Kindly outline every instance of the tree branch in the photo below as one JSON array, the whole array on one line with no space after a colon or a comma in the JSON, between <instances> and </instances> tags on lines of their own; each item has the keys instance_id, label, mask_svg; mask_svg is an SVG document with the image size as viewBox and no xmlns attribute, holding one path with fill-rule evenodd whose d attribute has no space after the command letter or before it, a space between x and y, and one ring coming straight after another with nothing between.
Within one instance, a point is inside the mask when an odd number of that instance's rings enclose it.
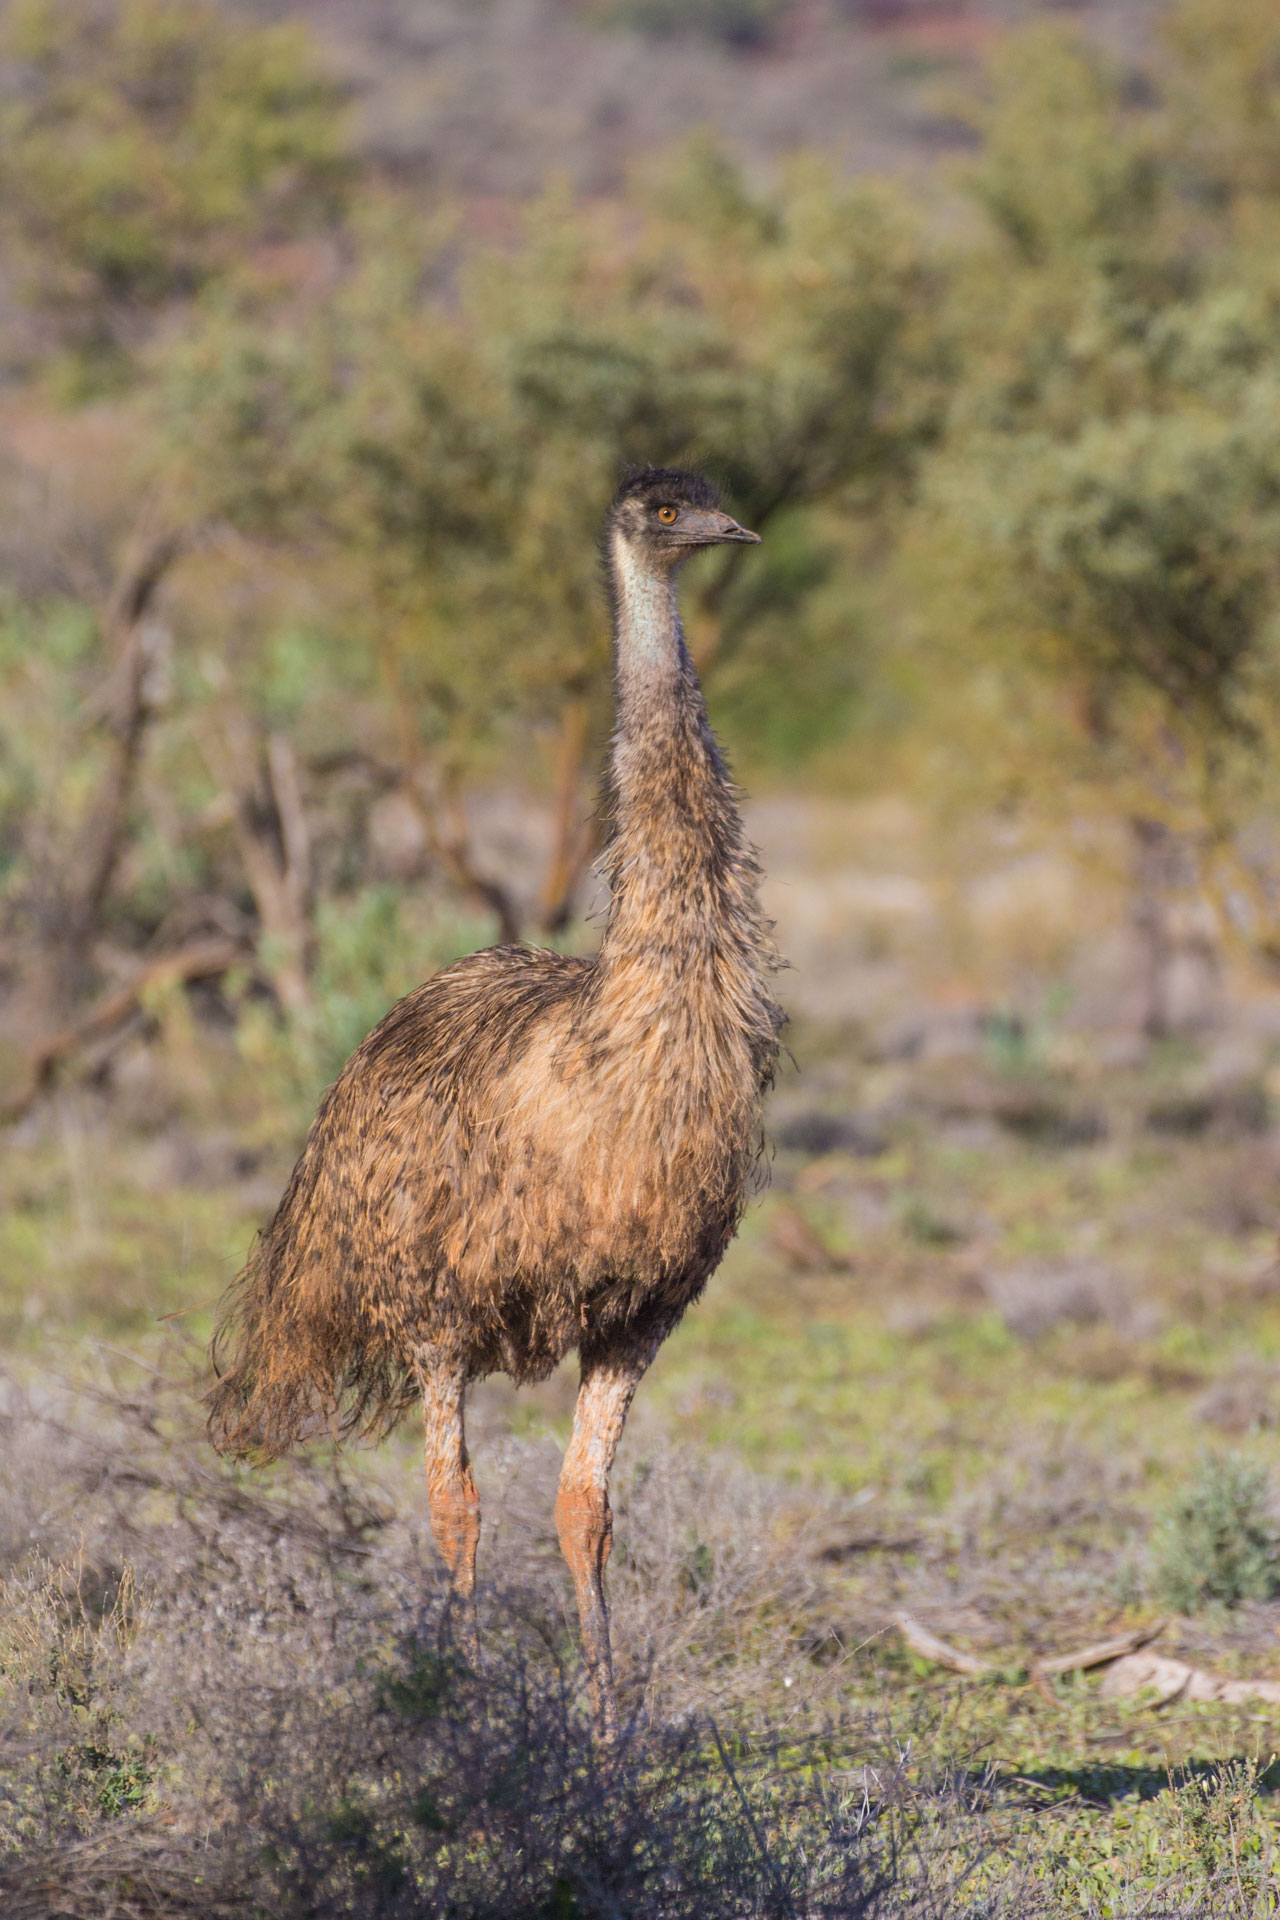
<instances>
[{"instance_id":1,"label":"tree branch","mask_svg":"<svg viewBox=\"0 0 1280 1920\"><path fill-rule=\"evenodd\" d=\"M481 872L476 865L471 847L469 826L462 804L456 775L447 772L442 783L439 809L423 808L431 852L460 887L497 916L500 944L519 944L522 937L521 919L511 893L500 881Z\"/></svg>"},{"instance_id":2,"label":"tree branch","mask_svg":"<svg viewBox=\"0 0 1280 1920\"><path fill-rule=\"evenodd\" d=\"M590 735L590 707L585 695L576 692L564 703L555 751L552 849L539 898L538 925L543 934L559 934L568 923L577 889L599 845L599 825L595 817L582 818L584 780Z\"/></svg>"},{"instance_id":3,"label":"tree branch","mask_svg":"<svg viewBox=\"0 0 1280 1920\"><path fill-rule=\"evenodd\" d=\"M233 828L244 871L257 908L262 935L262 961L282 1006L291 1014L306 1012L311 1006L310 975L313 943L311 846L295 755L286 736L278 732L256 737L243 713L232 713L226 727L228 770L223 777L231 792Z\"/></svg>"},{"instance_id":4,"label":"tree branch","mask_svg":"<svg viewBox=\"0 0 1280 1920\"><path fill-rule=\"evenodd\" d=\"M59 1068L94 1041L105 1038L124 1021L151 988L222 975L244 955L244 946L236 941L218 937L199 940L147 963L130 981L102 996L83 1016L40 1044L28 1060L26 1083L15 1097L0 1107L0 1122L11 1124L24 1117L53 1080Z\"/></svg>"},{"instance_id":5,"label":"tree branch","mask_svg":"<svg viewBox=\"0 0 1280 1920\"><path fill-rule=\"evenodd\" d=\"M146 731L158 705L158 681L169 642L167 631L148 617L163 579L188 544L188 530L166 528L140 536L116 583L103 616L104 639L116 659L106 704L114 739L107 770L87 815L78 846L68 862L69 877L55 912L56 926L51 929L61 946L65 984L71 985L94 931L121 854L126 821L139 770Z\"/></svg>"}]
</instances>

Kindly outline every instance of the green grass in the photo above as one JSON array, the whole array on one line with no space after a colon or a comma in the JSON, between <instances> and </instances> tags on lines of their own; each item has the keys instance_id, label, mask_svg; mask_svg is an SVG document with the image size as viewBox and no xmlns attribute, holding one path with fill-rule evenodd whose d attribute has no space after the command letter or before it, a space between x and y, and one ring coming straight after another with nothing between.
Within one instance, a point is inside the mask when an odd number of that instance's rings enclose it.
<instances>
[{"instance_id":1,"label":"green grass","mask_svg":"<svg viewBox=\"0 0 1280 1920\"><path fill-rule=\"evenodd\" d=\"M1269 1150L1256 1141L1162 1138L1123 1118L1143 1086L1117 1088L1121 1120L1107 1142L1059 1152L997 1134L982 1148L949 1145L943 1131L909 1124L879 1160L848 1162L810 1194L793 1190L799 1168L785 1163L707 1296L664 1349L645 1392L657 1418L695 1444L733 1448L759 1469L852 1495L873 1536L900 1543L842 1563L847 1634L849 1698L905 1718L926 1712L936 1759L991 1770L994 1804L1033 1822L1039 1866L1066 1912L1115 1913L1179 1861L1193 1880L1234 1844L1243 1863L1239 1913L1277 1910L1269 1861L1280 1774L1271 1764L1279 1730L1275 1708L1175 1704L1164 1710L1103 1698L1096 1674L1031 1684L1029 1662L1159 1615L1168 1589L1149 1564L1146 1532L1221 1437L1200 1415L1215 1386L1246 1368L1265 1373L1280 1357L1280 1301L1265 1278L1275 1252L1267 1211L1280 1198ZM1133 1308L1020 1337L990 1302L983 1275L1028 1261L1092 1260L1132 1292ZM1280 1612L1257 1608L1247 1635L1238 1614L1213 1609L1167 1628L1160 1647L1217 1671L1272 1678L1280 1672ZM905 1600L928 1624L1005 1666L1002 1677L974 1682L928 1665L875 1625ZM781 1275L771 1246L770 1213L794 1205L850 1264L847 1272ZM1205 1783L1227 1764L1232 1782L1255 1779L1233 1841L1205 1810ZM1243 1429L1229 1441L1264 1479L1275 1450L1270 1431ZM905 1194L869 1232L849 1231L850 1200ZM955 1241L912 1231L918 1212L963 1226ZM949 1630L953 1614L983 1633ZM1065 1495L1054 1513L1054 1475Z\"/></svg>"},{"instance_id":2,"label":"green grass","mask_svg":"<svg viewBox=\"0 0 1280 1920\"><path fill-rule=\"evenodd\" d=\"M32 1139L8 1148L0 1172L0 1345L33 1358L87 1340L148 1341L168 1314L190 1314L194 1328L205 1327L212 1303L236 1271L269 1205L268 1189L288 1166L280 1153L264 1156L271 1173L242 1173L214 1164L212 1184L164 1174L172 1135L148 1131L121 1139L101 1130L84 1099L70 1097L42 1117ZM260 1157L246 1147L242 1165L258 1167Z\"/></svg>"}]
</instances>

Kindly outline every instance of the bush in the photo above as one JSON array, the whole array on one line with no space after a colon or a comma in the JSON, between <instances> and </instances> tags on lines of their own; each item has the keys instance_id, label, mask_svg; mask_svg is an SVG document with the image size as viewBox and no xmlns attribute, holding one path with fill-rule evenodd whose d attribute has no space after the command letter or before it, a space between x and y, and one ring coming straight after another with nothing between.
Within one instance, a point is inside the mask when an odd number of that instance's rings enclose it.
<instances>
[{"instance_id":1,"label":"bush","mask_svg":"<svg viewBox=\"0 0 1280 1920\"><path fill-rule=\"evenodd\" d=\"M434 904L380 884L320 901L316 914L312 1004L284 1021L261 999L247 999L238 1010L238 1042L241 1053L299 1109L299 1122L304 1128L320 1092L335 1079L348 1057L398 1000L442 967L485 944L490 930L482 921L435 909Z\"/></svg>"},{"instance_id":2,"label":"bush","mask_svg":"<svg viewBox=\"0 0 1280 1920\"><path fill-rule=\"evenodd\" d=\"M484 1674L466 1672L443 1640L443 1580L420 1525L328 1451L256 1475L217 1464L202 1442L188 1383L154 1378L67 1409L0 1395L0 1869L0 1909L8 1920L272 1916L373 1920L606 1920L735 1920L750 1915L899 1920L903 1823L935 1830L930 1789L915 1819L898 1749L863 1721L790 1716L771 1731L767 1703L782 1671L805 1663L798 1639L807 1590L792 1553L768 1533L750 1476L665 1457L618 1485L619 1556L612 1589L629 1729L607 1759L593 1746L566 1617L563 1570L548 1538L556 1456L539 1444L508 1445L489 1482L505 1552L489 1557ZM394 1482L403 1470L406 1513L420 1505L419 1469L389 1450L380 1463ZM826 1669L812 1668L814 1697L838 1698ZM699 1578L687 1578L695 1525Z\"/></svg>"},{"instance_id":3,"label":"bush","mask_svg":"<svg viewBox=\"0 0 1280 1920\"><path fill-rule=\"evenodd\" d=\"M337 89L321 70L304 35L291 25L258 26L199 0L23 0L0 22L0 227L24 294L43 311L43 333L97 351L137 343L142 319L176 294L186 295L229 267L256 240L309 231L334 216L347 175Z\"/></svg>"},{"instance_id":4,"label":"bush","mask_svg":"<svg viewBox=\"0 0 1280 1920\"><path fill-rule=\"evenodd\" d=\"M1176 1495L1162 1516L1151 1545L1152 1585L1165 1603L1181 1612L1192 1612L1212 1601L1233 1608L1248 1600L1268 1600L1280 1592L1280 1537L1271 1511L1267 1471L1237 1454L1205 1458L1192 1481Z\"/></svg>"},{"instance_id":5,"label":"bush","mask_svg":"<svg viewBox=\"0 0 1280 1920\"><path fill-rule=\"evenodd\" d=\"M615 0L601 10L600 16L605 23L629 28L658 38L676 34L697 33L736 48L753 48L766 44L790 8L792 0Z\"/></svg>"}]
</instances>

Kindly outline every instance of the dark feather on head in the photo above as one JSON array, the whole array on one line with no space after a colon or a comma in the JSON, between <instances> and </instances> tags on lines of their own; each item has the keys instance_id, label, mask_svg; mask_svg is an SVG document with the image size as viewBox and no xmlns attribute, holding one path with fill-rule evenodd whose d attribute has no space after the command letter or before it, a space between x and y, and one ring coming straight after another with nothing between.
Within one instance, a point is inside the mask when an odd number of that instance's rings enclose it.
<instances>
[{"instance_id":1,"label":"dark feather on head","mask_svg":"<svg viewBox=\"0 0 1280 1920\"><path fill-rule=\"evenodd\" d=\"M646 467L631 470L625 474L614 499L613 506L615 510L627 499L638 498L648 504L664 503L707 510L718 509L721 497L719 491L704 475L683 469Z\"/></svg>"}]
</instances>

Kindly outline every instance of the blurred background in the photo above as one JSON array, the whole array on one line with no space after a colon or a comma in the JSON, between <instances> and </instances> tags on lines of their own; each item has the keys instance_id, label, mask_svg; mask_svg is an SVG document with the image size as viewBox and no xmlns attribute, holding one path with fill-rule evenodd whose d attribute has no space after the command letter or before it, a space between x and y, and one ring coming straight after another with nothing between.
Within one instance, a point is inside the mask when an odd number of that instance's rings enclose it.
<instances>
[{"instance_id":1,"label":"blurred background","mask_svg":"<svg viewBox=\"0 0 1280 1920\"><path fill-rule=\"evenodd\" d=\"M713 718L743 784L784 952L791 1051L774 1097L772 1182L706 1300L664 1350L641 1397L640 1428L887 1514L839 1561L848 1644L918 1588L967 1645L1034 1643L1170 1592L1144 1544L1153 1518L1203 1453L1231 1461L1247 1509L1280 1407L1280 9L1263 0L280 0L7 0L0 25L0 1340L18 1373L124 1348L146 1359L175 1325L195 1340L278 1194L323 1086L393 999L451 957L501 938L589 949L601 931L594 797L612 705L596 532L623 461L702 465L764 546L696 560L684 580L686 624ZM1221 1661L1274 1658L1280 1554L1270 1533L1263 1573L1188 1634ZM476 1418L497 1435L564 1426L573 1368L530 1396L483 1388Z\"/></svg>"},{"instance_id":2,"label":"blurred background","mask_svg":"<svg viewBox=\"0 0 1280 1920\"><path fill-rule=\"evenodd\" d=\"M7 1121L0 1323L18 1343L90 1324L135 1330L216 1290L272 1196L320 1089L390 1001L451 956L498 938L590 945L600 932L594 797L612 704L596 531L622 462L703 464L766 541L759 555L700 559L686 579L687 627L716 721L745 787L785 953L794 1058L774 1107L780 1137L866 1156L926 1110L963 1143L1089 1142L1113 1158L1125 1126L1174 1143L1241 1129L1255 1143L1257 1260L1274 1221L1268 1137L1280 1055L1277 691L1280 669L1280 24L1270 0L1039 7L964 0L495 0L303 8L22 0L5 8L0 56L0 1101ZM1001 1233L966 1192L953 1236L990 1254ZM832 1215L833 1250L853 1251L858 1208Z\"/></svg>"}]
</instances>

